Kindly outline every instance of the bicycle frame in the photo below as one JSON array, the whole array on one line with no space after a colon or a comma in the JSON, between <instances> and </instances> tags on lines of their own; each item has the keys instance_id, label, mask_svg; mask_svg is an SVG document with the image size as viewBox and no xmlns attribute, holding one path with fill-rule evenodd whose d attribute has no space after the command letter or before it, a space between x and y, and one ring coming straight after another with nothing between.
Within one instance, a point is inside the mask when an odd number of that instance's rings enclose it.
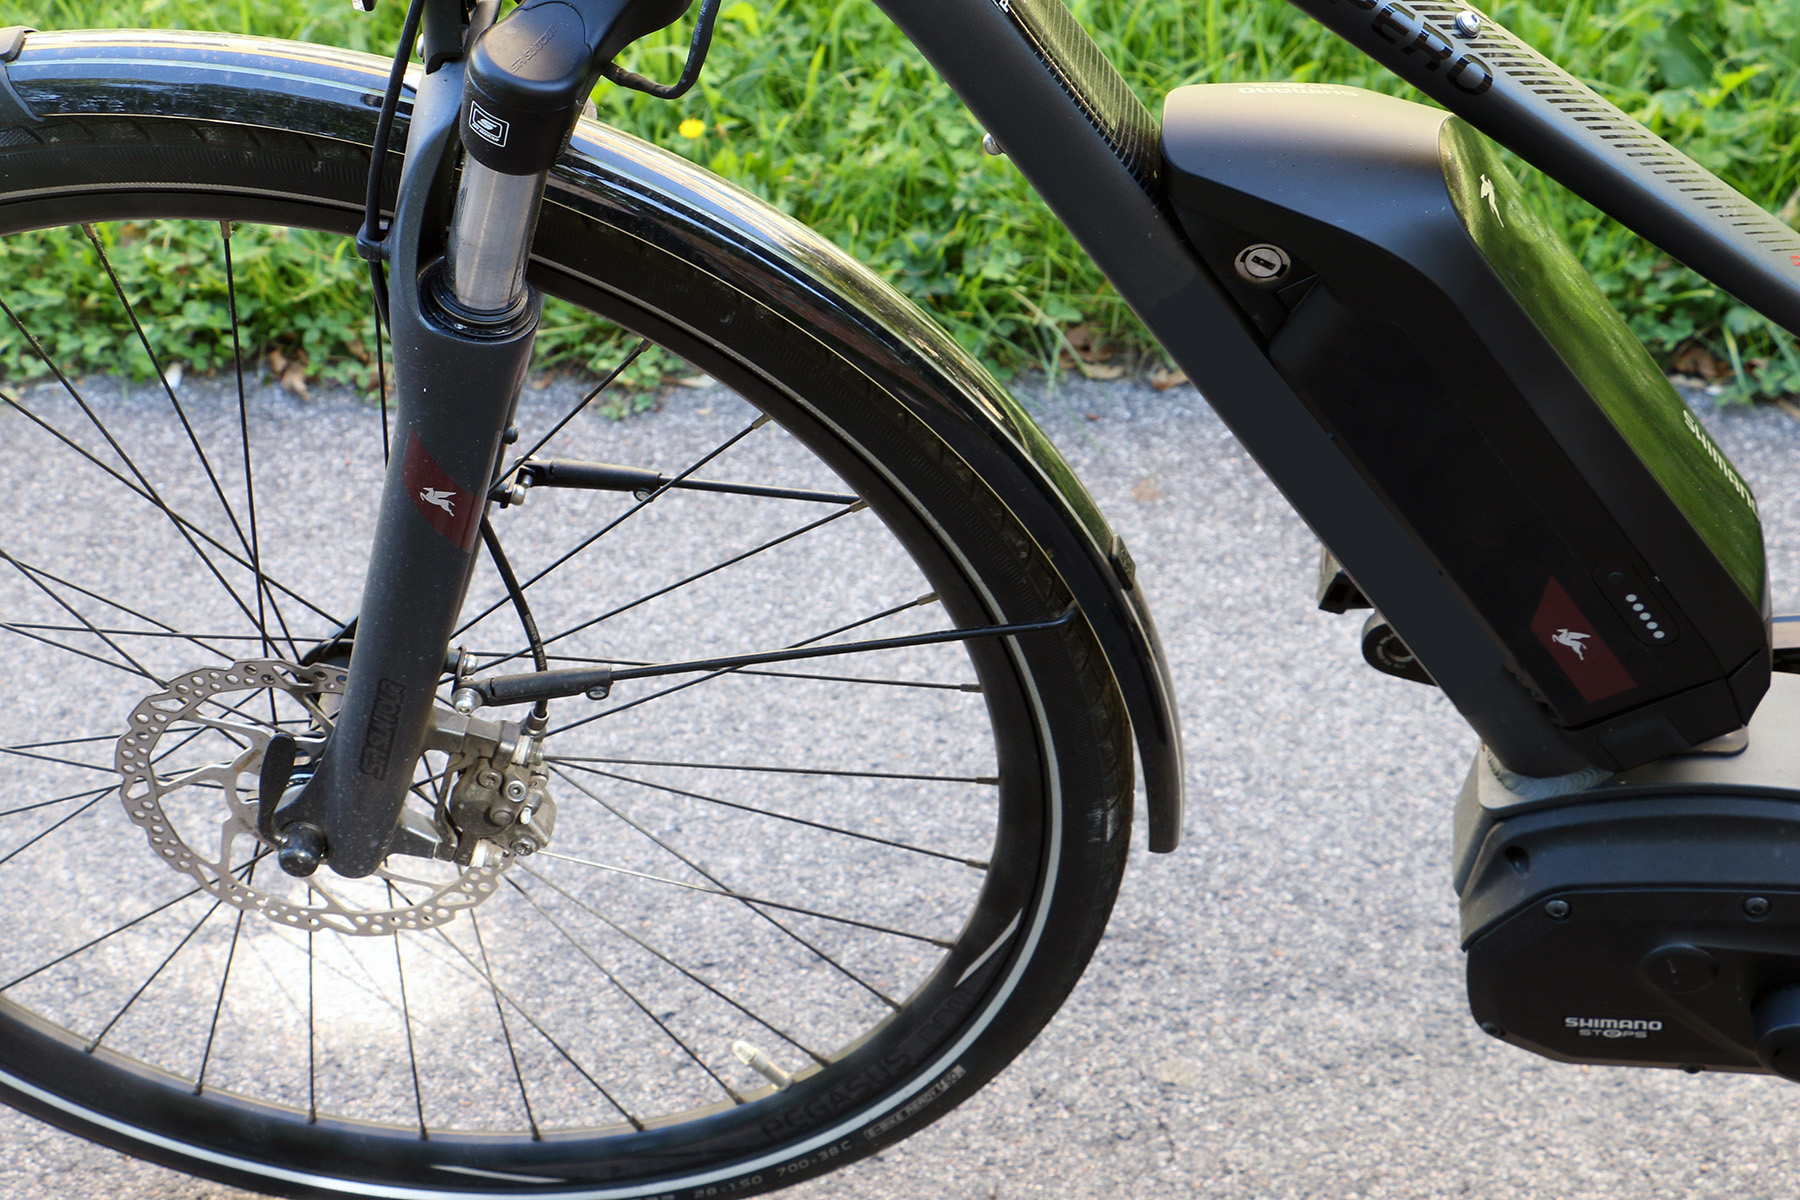
<instances>
[{"instance_id":1,"label":"bicycle frame","mask_svg":"<svg viewBox=\"0 0 1800 1200\"><path fill-rule=\"evenodd\" d=\"M1061 218L1285 495L1349 570L1502 764L1527 776L1576 775L1590 763L1516 677L1504 653L1388 505L1274 367L1249 323L1186 238L1163 193L1158 125L1059 0L997 0L994 5L883 0L882 7L929 59ZM441 222L453 64L444 65L419 93L397 219L395 356L406 451L391 469L379 536L408 527L390 554L378 543L342 725L305 812L329 811L334 831L354 829L362 849L338 865L353 872L372 870L405 791L397 779L381 785L386 803L363 799L391 751L401 758L423 741L449 617L423 623L398 615L401 595L435 597L432 609L452 613L467 583L476 523L465 518L453 531L416 499L422 487L452 493L452 507L482 504L476 481L490 482L522 362L491 345L443 337L419 317L428 210ZM1435 24L1472 11L1444 0L1408 6L1389 0L1294 0L1297 5L1449 106L1790 327L1800 327L1800 290L1785 260L1800 270L1800 238L1492 24L1479 19L1472 34ZM1172 849L1179 829L1180 759L1171 691L1146 613L1125 598L1130 582L1117 547L1101 548L1117 586L1094 598L1112 619L1098 622L1136 726L1156 849ZM443 45L455 8L430 0L426 42ZM473 396L474 408L427 396ZM460 560L439 544L461 540ZM1627 155L1605 152L1624 137Z\"/></svg>"},{"instance_id":2,"label":"bicycle frame","mask_svg":"<svg viewBox=\"0 0 1800 1200\"><path fill-rule=\"evenodd\" d=\"M946 5L923 0L882 0L884 10L922 50L1080 241L1280 489L1394 626L1499 760L1526 776L1558 776L1589 765L1518 682L1492 640L1319 422L1271 363L1260 340L1172 218L1162 180L1156 123L1057 0L999 0L993 5ZM1489 134L1793 330L1800 327L1800 237L1485 18L1457 3L1380 0L1294 0L1295 4ZM1469 35L1452 28L1461 13L1473 21Z\"/></svg>"}]
</instances>

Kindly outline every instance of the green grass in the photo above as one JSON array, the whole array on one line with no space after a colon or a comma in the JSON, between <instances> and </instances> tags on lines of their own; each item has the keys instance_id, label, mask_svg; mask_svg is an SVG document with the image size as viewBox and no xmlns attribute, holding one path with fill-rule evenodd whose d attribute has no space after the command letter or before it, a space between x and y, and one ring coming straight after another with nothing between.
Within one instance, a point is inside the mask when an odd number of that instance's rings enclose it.
<instances>
[{"instance_id":1,"label":"green grass","mask_svg":"<svg viewBox=\"0 0 1800 1200\"><path fill-rule=\"evenodd\" d=\"M979 152L980 129L906 41L866 2L830 6L774 0L728 2L702 85L680 102L664 103L603 85L596 98L604 119L703 163L833 238L922 304L966 346L1003 373L1054 362L1074 325L1135 355L1155 355L1134 318L1008 163ZM1567 4L1503 3L1495 15L1696 158L1791 222L1800 199L1800 0L1576 0ZM1150 106L1179 84L1254 79L1307 79L1357 84L1405 95L1409 91L1278 0L1076 0L1074 8ZM1800 358L1766 321L1573 199L1545 187L1553 218L1650 348L1665 360L1696 345L1735 368L1741 394L1800 391ZM310 371L344 378L364 374L369 324L355 259L305 238L245 237L234 243L255 274L246 294L251 340L305 350ZM400 4L386 0L374 16L355 14L344 0L242 0L231 6L185 0L58 0L32 22L43 28L131 25L214 28L332 43L382 53L399 26ZM81 356L117 324L104 296L67 302L75 270L93 255L82 236L58 231L4 265L11 278L30 277L35 316L50 323L56 345L84 370L112 364ZM222 297L200 289L165 293L156 286L196 251L162 230L113 230L127 282L179 326L179 355L199 370L229 358L230 345L208 340L203 327L221 311ZM555 361L594 367L617 354L615 339L561 309L548 318L542 345ZM626 64L658 78L674 77L685 43L685 25L632 48ZM0 353L0 373L30 372L29 354L10 341ZM642 363L636 381L648 382L671 364ZM294 279L310 280L298 304L282 296Z\"/></svg>"}]
</instances>

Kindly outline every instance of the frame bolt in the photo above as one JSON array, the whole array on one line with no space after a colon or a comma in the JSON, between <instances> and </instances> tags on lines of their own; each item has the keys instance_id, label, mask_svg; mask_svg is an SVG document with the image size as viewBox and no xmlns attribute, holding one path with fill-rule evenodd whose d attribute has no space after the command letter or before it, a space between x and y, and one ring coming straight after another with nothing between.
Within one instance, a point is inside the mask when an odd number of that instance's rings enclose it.
<instances>
[{"instance_id":1,"label":"frame bolt","mask_svg":"<svg viewBox=\"0 0 1800 1200\"><path fill-rule=\"evenodd\" d=\"M985 153L991 156L1003 156L1005 152L992 133L984 133L982 141L982 148Z\"/></svg>"},{"instance_id":2,"label":"frame bolt","mask_svg":"<svg viewBox=\"0 0 1800 1200\"><path fill-rule=\"evenodd\" d=\"M1471 10L1465 10L1457 15L1453 23L1454 31L1463 38L1473 38L1480 32L1482 24L1481 15Z\"/></svg>"},{"instance_id":3,"label":"frame bolt","mask_svg":"<svg viewBox=\"0 0 1800 1200\"><path fill-rule=\"evenodd\" d=\"M1743 903L1743 911L1752 918L1759 918L1767 916L1771 909L1771 903L1766 897L1754 896L1746 899Z\"/></svg>"},{"instance_id":4,"label":"frame bolt","mask_svg":"<svg viewBox=\"0 0 1800 1200\"><path fill-rule=\"evenodd\" d=\"M516 857L526 857L535 853L539 848L539 844L536 838L525 833L513 839L509 848Z\"/></svg>"},{"instance_id":5,"label":"frame bolt","mask_svg":"<svg viewBox=\"0 0 1800 1200\"><path fill-rule=\"evenodd\" d=\"M1571 905L1566 901L1558 899L1549 901L1544 908L1545 914L1554 920L1561 921L1567 919L1571 912Z\"/></svg>"},{"instance_id":6,"label":"frame bolt","mask_svg":"<svg viewBox=\"0 0 1800 1200\"><path fill-rule=\"evenodd\" d=\"M474 688L462 687L455 690L452 697L452 705L458 713L466 716L472 713L481 706L481 696Z\"/></svg>"}]
</instances>

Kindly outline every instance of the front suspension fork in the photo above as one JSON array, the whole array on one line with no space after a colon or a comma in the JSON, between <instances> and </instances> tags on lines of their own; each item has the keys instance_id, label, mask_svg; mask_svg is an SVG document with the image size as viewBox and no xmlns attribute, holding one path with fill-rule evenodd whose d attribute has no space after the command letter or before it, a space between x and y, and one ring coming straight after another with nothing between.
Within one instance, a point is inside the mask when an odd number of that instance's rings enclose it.
<instances>
[{"instance_id":1,"label":"front suspension fork","mask_svg":"<svg viewBox=\"0 0 1800 1200\"><path fill-rule=\"evenodd\" d=\"M310 779L289 790L273 819L284 867L307 874L323 859L340 875L365 876L380 865L414 779L414 766L423 749L449 642L475 567L481 521L533 345L542 300L523 281L523 259L543 182L528 194L515 188L510 213L486 205L486 227L517 248L516 287L495 304L490 279L477 297L488 311L457 299L443 258L421 261L441 240L428 226L443 210L437 195L456 147L463 88L461 63L448 63L422 78L416 93L396 211L388 236L388 313L394 363L395 429L354 637L345 698Z\"/></svg>"},{"instance_id":2,"label":"front suspension fork","mask_svg":"<svg viewBox=\"0 0 1800 1200\"><path fill-rule=\"evenodd\" d=\"M529 361L542 300L525 282L525 268L545 180L603 63L626 42L678 18L687 0L527 0L505 21L479 33L467 57L446 50L460 48L460 3L426 0L427 71L416 90L394 220L383 245L388 248L388 312L394 363L396 424L341 708L309 775L263 780L265 796L276 805L266 825L285 870L304 876L326 862L341 876L373 874L390 850L427 736L451 638L473 573L482 522ZM468 150L447 232L444 201L459 144Z\"/></svg>"}]
</instances>

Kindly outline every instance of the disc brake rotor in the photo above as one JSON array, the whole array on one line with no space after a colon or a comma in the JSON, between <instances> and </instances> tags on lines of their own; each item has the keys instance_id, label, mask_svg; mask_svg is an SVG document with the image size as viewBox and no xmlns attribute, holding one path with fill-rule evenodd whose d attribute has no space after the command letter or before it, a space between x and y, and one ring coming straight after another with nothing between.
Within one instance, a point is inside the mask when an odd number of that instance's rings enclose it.
<instances>
[{"instance_id":1,"label":"disc brake rotor","mask_svg":"<svg viewBox=\"0 0 1800 1200\"><path fill-rule=\"evenodd\" d=\"M277 659L256 659L184 673L135 706L115 754L125 812L145 833L152 851L173 869L190 877L225 903L297 928L376 936L440 925L492 895L513 855L467 868L425 859L391 858L366 880L292 879L266 863L266 872L280 876L282 892L253 886L256 871L274 851L257 833L257 785L264 752L272 736L304 724L306 734L321 736L330 730L329 699L344 692L346 673L330 664L302 667ZM268 705L254 697L232 698L233 693L269 692ZM251 713L252 708L272 714L268 720ZM275 715L281 706L292 715L284 719ZM216 838L217 851L202 849Z\"/></svg>"}]
</instances>

